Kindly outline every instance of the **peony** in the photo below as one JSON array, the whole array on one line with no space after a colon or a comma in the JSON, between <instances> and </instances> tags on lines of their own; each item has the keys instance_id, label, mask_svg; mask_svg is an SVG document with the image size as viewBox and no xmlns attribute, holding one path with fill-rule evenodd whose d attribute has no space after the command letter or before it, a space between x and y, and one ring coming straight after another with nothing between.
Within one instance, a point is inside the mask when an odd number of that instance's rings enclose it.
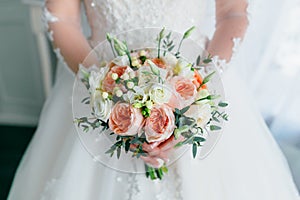
<instances>
[{"instance_id":1,"label":"peony","mask_svg":"<svg viewBox=\"0 0 300 200\"><path fill-rule=\"evenodd\" d=\"M137 134L140 130L143 124L144 119L139 109L132 107L130 104L126 103L116 103L111 112L111 114L109 118L109 128L116 134L126 136L131 136Z\"/></svg>"},{"instance_id":2,"label":"peony","mask_svg":"<svg viewBox=\"0 0 300 200\"><path fill-rule=\"evenodd\" d=\"M202 104L204 105L198 104L200 105L196 104L198 105L191 105L189 109L184 115L188 117L193 118L196 120L198 126L200 127L204 127L209 121L211 117L211 106L208 104Z\"/></svg>"},{"instance_id":3,"label":"peony","mask_svg":"<svg viewBox=\"0 0 300 200\"><path fill-rule=\"evenodd\" d=\"M146 140L149 142L161 142L167 140L172 134L176 126L175 125L175 117L173 112L171 108L165 105L156 105L156 106L152 108L150 116L146 119L146 122L144 130L145 130Z\"/></svg>"},{"instance_id":4,"label":"peony","mask_svg":"<svg viewBox=\"0 0 300 200\"><path fill-rule=\"evenodd\" d=\"M104 89L107 93L108 92L112 93L114 89L117 85L115 80L113 80L112 75L114 73L118 75L118 77L120 77L125 73L131 72L133 70L130 67L126 66L113 66L110 70L106 75L103 81L103 91ZM124 89L124 87L123 85L119 86L119 87L123 86L122 89Z\"/></svg>"},{"instance_id":5,"label":"peony","mask_svg":"<svg viewBox=\"0 0 300 200\"><path fill-rule=\"evenodd\" d=\"M196 92L197 94L197 89L196 87L191 80L183 77L177 76L173 78L172 77L171 82L174 86L175 90L179 95L182 99L183 102L184 100L183 106L185 106L190 104L195 100Z\"/></svg>"}]
</instances>

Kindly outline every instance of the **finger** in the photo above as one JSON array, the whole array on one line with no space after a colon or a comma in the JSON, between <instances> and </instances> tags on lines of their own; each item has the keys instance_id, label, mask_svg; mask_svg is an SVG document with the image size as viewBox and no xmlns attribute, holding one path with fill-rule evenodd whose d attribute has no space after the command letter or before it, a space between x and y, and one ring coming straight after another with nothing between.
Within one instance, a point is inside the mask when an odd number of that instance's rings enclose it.
<instances>
[{"instance_id":1,"label":"finger","mask_svg":"<svg viewBox=\"0 0 300 200\"><path fill-rule=\"evenodd\" d=\"M141 159L150 166L154 167L155 168L159 168L163 165L164 161L162 159L154 157L149 157L141 156Z\"/></svg>"},{"instance_id":2,"label":"finger","mask_svg":"<svg viewBox=\"0 0 300 200\"><path fill-rule=\"evenodd\" d=\"M168 163L170 159L169 158L169 152L171 151L163 151L165 152L160 152L156 157L160 158L161 159L166 163Z\"/></svg>"},{"instance_id":3,"label":"finger","mask_svg":"<svg viewBox=\"0 0 300 200\"><path fill-rule=\"evenodd\" d=\"M173 149L176 144L184 140L184 138L185 137L181 136L177 139L176 140L174 136L171 136L171 137L160 145L159 144L159 149L160 147L161 151L166 151L170 149Z\"/></svg>"},{"instance_id":4,"label":"finger","mask_svg":"<svg viewBox=\"0 0 300 200\"><path fill-rule=\"evenodd\" d=\"M145 151L150 151L157 147L161 142L154 142L147 144L149 143L144 142L142 146Z\"/></svg>"}]
</instances>

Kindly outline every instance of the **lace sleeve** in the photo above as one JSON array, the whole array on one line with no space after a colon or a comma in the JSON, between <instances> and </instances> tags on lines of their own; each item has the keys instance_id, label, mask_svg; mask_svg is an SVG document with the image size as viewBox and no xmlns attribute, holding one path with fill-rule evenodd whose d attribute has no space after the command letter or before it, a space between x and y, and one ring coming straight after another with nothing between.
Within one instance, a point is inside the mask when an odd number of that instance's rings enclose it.
<instances>
[{"instance_id":1,"label":"lace sleeve","mask_svg":"<svg viewBox=\"0 0 300 200\"><path fill-rule=\"evenodd\" d=\"M248 24L248 15L247 10L248 4L247 0L216 0L216 19L215 32L212 39L209 43L207 51L217 59L219 63L225 64L229 62L235 49L235 45L242 40L246 31Z\"/></svg>"},{"instance_id":2,"label":"lace sleeve","mask_svg":"<svg viewBox=\"0 0 300 200\"><path fill-rule=\"evenodd\" d=\"M58 56L59 59L62 59L71 70L76 73L78 69L78 65L81 63L91 50L91 48L88 42L82 32L80 24L80 16L81 18L80 9L80 0L46 0L44 10L44 18L45 24L48 30L49 38L53 43L54 50Z\"/></svg>"}]
</instances>

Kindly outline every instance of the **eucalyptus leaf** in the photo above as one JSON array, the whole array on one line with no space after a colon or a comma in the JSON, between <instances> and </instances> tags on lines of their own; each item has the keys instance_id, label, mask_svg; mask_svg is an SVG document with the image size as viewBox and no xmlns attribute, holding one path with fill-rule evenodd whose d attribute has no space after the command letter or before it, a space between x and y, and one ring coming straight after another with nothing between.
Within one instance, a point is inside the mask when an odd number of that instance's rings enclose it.
<instances>
[{"instance_id":1,"label":"eucalyptus leaf","mask_svg":"<svg viewBox=\"0 0 300 200\"><path fill-rule=\"evenodd\" d=\"M220 130L222 128L216 125L210 125L210 129L211 131Z\"/></svg>"},{"instance_id":2,"label":"eucalyptus leaf","mask_svg":"<svg viewBox=\"0 0 300 200\"><path fill-rule=\"evenodd\" d=\"M197 144L195 143L193 143L192 154L193 152L193 158L195 158L197 154Z\"/></svg>"}]
</instances>

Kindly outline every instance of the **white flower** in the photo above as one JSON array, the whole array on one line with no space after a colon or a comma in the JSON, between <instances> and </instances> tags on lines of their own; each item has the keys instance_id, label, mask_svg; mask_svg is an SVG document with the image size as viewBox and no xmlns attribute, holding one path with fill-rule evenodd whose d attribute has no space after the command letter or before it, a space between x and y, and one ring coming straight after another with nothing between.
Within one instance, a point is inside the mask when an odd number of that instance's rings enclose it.
<instances>
[{"instance_id":1,"label":"white flower","mask_svg":"<svg viewBox=\"0 0 300 200\"><path fill-rule=\"evenodd\" d=\"M128 80L129 78L129 77L128 73L124 73L120 78L124 80Z\"/></svg>"},{"instance_id":2,"label":"white flower","mask_svg":"<svg viewBox=\"0 0 300 200\"><path fill-rule=\"evenodd\" d=\"M90 88L89 90L92 95L94 94L97 89L98 89L98 90L102 88L102 82L105 77L108 70L108 67L105 67L101 68L97 69L99 70L94 70L90 72L89 81Z\"/></svg>"},{"instance_id":3,"label":"white flower","mask_svg":"<svg viewBox=\"0 0 300 200\"><path fill-rule=\"evenodd\" d=\"M118 66L125 66L129 65L129 61L127 56L125 55L123 56L119 56L112 61L114 63Z\"/></svg>"},{"instance_id":4,"label":"white flower","mask_svg":"<svg viewBox=\"0 0 300 200\"><path fill-rule=\"evenodd\" d=\"M197 94L196 96L196 100L198 100L206 97L210 95L209 91L206 89L201 89ZM196 101L196 104L202 105L207 103L211 100L203 100L199 101Z\"/></svg>"},{"instance_id":5,"label":"white flower","mask_svg":"<svg viewBox=\"0 0 300 200\"><path fill-rule=\"evenodd\" d=\"M178 60L173 54L169 53L167 53L166 56L164 56L161 58L163 62L167 65L171 66L172 68L175 67L178 61Z\"/></svg>"},{"instance_id":6,"label":"white flower","mask_svg":"<svg viewBox=\"0 0 300 200\"><path fill-rule=\"evenodd\" d=\"M178 61L175 66L173 70L174 74L185 77L186 78L192 79L194 75L194 73L191 69L191 64L186 61L187 60L182 59L178 59Z\"/></svg>"},{"instance_id":7,"label":"white flower","mask_svg":"<svg viewBox=\"0 0 300 200\"><path fill-rule=\"evenodd\" d=\"M154 103L161 104L168 103L170 100L172 96L172 90L168 87L165 85L157 84L153 84L149 91L150 98Z\"/></svg>"},{"instance_id":8,"label":"white flower","mask_svg":"<svg viewBox=\"0 0 300 200\"><path fill-rule=\"evenodd\" d=\"M185 116L190 117L196 120L198 126L203 128L209 121L211 117L211 106L208 104L205 104L201 105L191 105L189 109L186 113L184 113Z\"/></svg>"},{"instance_id":9,"label":"white flower","mask_svg":"<svg viewBox=\"0 0 300 200\"><path fill-rule=\"evenodd\" d=\"M127 93L123 95L123 99L127 102L131 103L129 104L141 103L143 104L148 99L148 95L146 95L144 89L141 88L137 86L134 86L133 89L135 91L131 91L131 90L127 92Z\"/></svg>"},{"instance_id":10,"label":"white flower","mask_svg":"<svg viewBox=\"0 0 300 200\"><path fill-rule=\"evenodd\" d=\"M94 108L95 116L104 121L107 121L109 117L113 104L113 102L107 98L108 99L104 99L103 96L100 91L96 91L93 96L91 103L91 106Z\"/></svg>"}]
</instances>

